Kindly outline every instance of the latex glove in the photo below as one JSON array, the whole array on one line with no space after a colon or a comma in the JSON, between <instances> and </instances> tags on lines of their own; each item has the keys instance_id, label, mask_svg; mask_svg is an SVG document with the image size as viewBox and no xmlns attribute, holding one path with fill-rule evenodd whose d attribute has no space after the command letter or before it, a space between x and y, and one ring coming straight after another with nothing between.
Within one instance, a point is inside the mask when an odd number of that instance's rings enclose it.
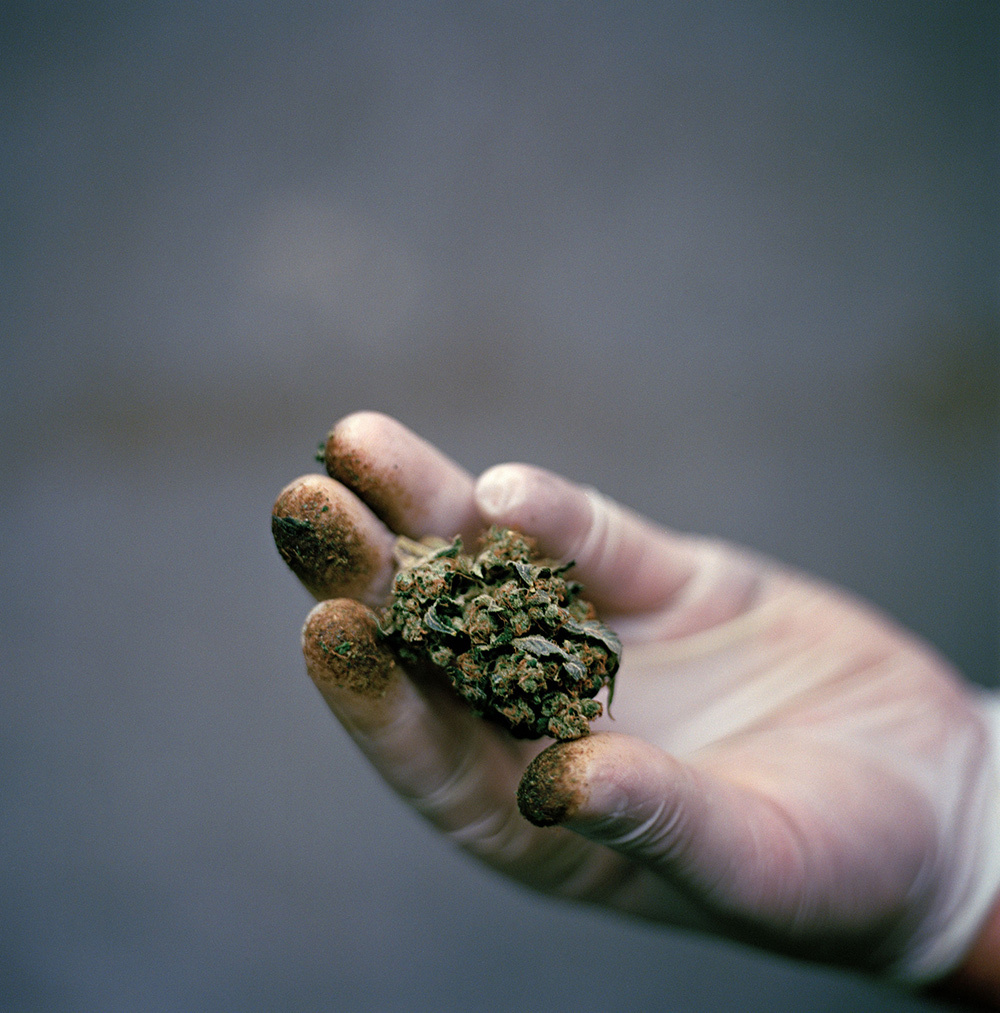
<instances>
[{"instance_id":1,"label":"latex glove","mask_svg":"<svg viewBox=\"0 0 1000 1013\"><path fill-rule=\"evenodd\" d=\"M828 587L726 544L666 532L595 493L528 465L501 465L474 479L432 447L384 415L351 415L333 430L326 448L330 477L308 476L285 488L275 506L276 534L283 556L322 603L311 612L302 635L308 670L336 716L393 789L455 842L490 865L535 888L663 922L710 931L803 957L881 971L907 981L926 981L952 969L977 937L1000 887L1000 782L996 700L991 730L986 704L930 648L868 607ZM371 606L384 602L391 580L394 534L473 537L492 522L535 536L546 556L577 561L573 574L625 644L612 711L583 740L554 744L524 742L472 714L443 686L402 672L377 638Z\"/></svg>"}]
</instances>

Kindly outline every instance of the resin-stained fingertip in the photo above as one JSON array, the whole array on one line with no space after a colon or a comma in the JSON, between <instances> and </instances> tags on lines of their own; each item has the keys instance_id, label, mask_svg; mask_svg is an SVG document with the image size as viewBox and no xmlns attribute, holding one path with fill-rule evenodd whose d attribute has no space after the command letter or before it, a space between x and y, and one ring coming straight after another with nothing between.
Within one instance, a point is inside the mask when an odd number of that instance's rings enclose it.
<instances>
[{"instance_id":1,"label":"resin-stained fingertip","mask_svg":"<svg viewBox=\"0 0 1000 1013\"><path fill-rule=\"evenodd\" d=\"M517 804L522 815L530 822L539 827L555 826L571 819L585 801L586 787L580 772L586 767L586 758L591 751L591 745L587 738L554 744L543 751L531 762L521 779L517 791Z\"/></svg>"},{"instance_id":2,"label":"resin-stained fingertip","mask_svg":"<svg viewBox=\"0 0 1000 1013\"><path fill-rule=\"evenodd\" d=\"M350 489L394 531L416 539L432 534L449 539L459 532L471 541L478 532L481 524L472 499L473 480L467 472L435 447L390 417L377 412L363 411L348 416L336 424L327 436L324 448L325 465L330 476Z\"/></svg>"},{"instance_id":3,"label":"resin-stained fingertip","mask_svg":"<svg viewBox=\"0 0 1000 1013\"><path fill-rule=\"evenodd\" d=\"M376 618L373 612L361 603L350 599L338 599L319 603L310 613L302 630L302 647L309 675L324 695L343 690L357 696L376 698L383 696L391 682L395 665L393 655L379 639Z\"/></svg>"},{"instance_id":4,"label":"resin-stained fingertip","mask_svg":"<svg viewBox=\"0 0 1000 1013\"><path fill-rule=\"evenodd\" d=\"M394 421L377 413L365 412L349 416L333 427L326 437L322 454L328 474L354 492L381 518L392 528L399 529L405 526L405 518L413 510L413 498L400 475L400 463L385 451L390 440L380 434L384 429L394 433Z\"/></svg>"},{"instance_id":5,"label":"resin-stained fingertip","mask_svg":"<svg viewBox=\"0 0 1000 1013\"><path fill-rule=\"evenodd\" d=\"M315 598L352 597L374 604L380 603L388 592L393 573L392 552L394 538L354 495L330 479L318 475L301 477L281 491L272 509L271 528L278 553Z\"/></svg>"}]
</instances>

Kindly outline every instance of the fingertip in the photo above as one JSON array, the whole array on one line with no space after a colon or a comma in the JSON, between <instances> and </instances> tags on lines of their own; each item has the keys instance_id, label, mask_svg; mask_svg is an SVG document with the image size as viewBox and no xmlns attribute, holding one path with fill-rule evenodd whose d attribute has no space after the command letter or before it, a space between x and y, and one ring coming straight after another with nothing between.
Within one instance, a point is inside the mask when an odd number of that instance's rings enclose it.
<instances>
[{"instance_id":1,"label":"fingertip","mask_svg":"<svg viewBox=\"0 0 1000 1013\"><path fill-rule=\"evenodd\" d=\"M536 466L520 463L504 463L490 468L479 477L474 488L474 496L478 509L487 523L514 528L537 539L543 553L561 559L585 536L590 524L591 508L585 491L567 480Z\"/></svg>"},{"instance_id":2,"label":"fingertip","mask_svg":"<svg viewBox=\"0 0 1000 1013\"><path fill-rule=\"evenodd\" d=\"M585 584L587 597L600 609L619 613L645 611L661 607L674 597L695 572L697 556L689 541L669 533L589 487L581 486L545 469L525 464L502 464L483 473L473 490L477 506L488 523L514 528L535 539L542 555L577 564L573 575Z\"/></svg>"},{"instance_id":3,"label":"fingertip","mask_svg":"<svg viewBox=\"0 0 1000 1013\"><path fill-rule=\"evenodd\" d=\"M345 691L354 696L376 698L384 695L391 681L395 664L391 651L379 640L376 616L373 611L360 602L350 599L335 599L321 602L313 608L307 617L302 632L302 647L309 675L326 698Z\"/></svg>"},{"instance_id":4,"label":"fingertip","mask_svg":"<svg viewBox=\"0 0 1000 1013\"><path fill-rule=\"evenodd\" d=\"M279 554L313 596L320 599L339 596L359 598L374 604L380 603L388 592L394 569L392 555L395 538L354 494L326 476L306 475L292 482L281 491L272 509L271 522L272 534Z\"/></svg>"},{"instance_id":5,"label":"fingertip","mask_svg":"<svg viewBox=\"0 0 1000 1013\"><path fill-rule=\"evenodd\" d=\"M415 538L433 535L450 538L459 532L470 538L477 531L479 520L471 498L472 479L468 473L434 446L391 417L375 411L360 411L345 417L332 428L326 439L324 457L329 475L351 490L394 531Z\"/></svg>"},{"instance_id":6,"label":"fingertip","mask_svg":"<svg viewBox=\"0 0 1000 1013\"><path fill-rule=\"evenodd\" d=\"M524 772L517 790L517 805L524 818L538 827L550 827L570 821L587 803L587 764L594 751L592 736L579 739L556 743L539 753Z\"/></svg>"},{"instance_id":7,"label":"fingertip","mask_svg":"<svg viewBox=\"0 0 1000 1013\"><path fill-rule=\"evenodd\" d=\"M513 512L523 505L527 498L527 484L524 467L516 464L500 464L492 467L482 473L476 482L474 490L474 496L477 506L485 519L493 523L501 523Z\"/></svg>"},{"instance_id":8,"label":"fingertip","mask_svg":"<svg viewBox=\"0 0 1000 1013\"><path fill-rule=\"evenodd\" d=\"M400 424L390 417L378 412L365 410L356 412L344 417L333 426L327 435L324 448L324 462L329 475L350 489L369 505L372 510L394 528L399 527L399 515L405 514L408 506L405 488L400 484L398 476L399 463L391 460L387 466L380 466L380 455L384 456L386 448L399 438Z\"/></svg>"},{"instance_id":9,"label":"fingertip","mask_svg":"<svg viewBox=\"0 0 1000 1013\"><path fill-rule=\"evenodd\" d=\"M664 801L686 791L684 768L675 758L643 740L618 732L596 732L580 739L554 744L538 755L527 768L518 789L518 805L526 819L539 826L566 825L585 836L610 843L621 830L644 824L653 811L659 812Z\"/></svg>"}]
</instances>

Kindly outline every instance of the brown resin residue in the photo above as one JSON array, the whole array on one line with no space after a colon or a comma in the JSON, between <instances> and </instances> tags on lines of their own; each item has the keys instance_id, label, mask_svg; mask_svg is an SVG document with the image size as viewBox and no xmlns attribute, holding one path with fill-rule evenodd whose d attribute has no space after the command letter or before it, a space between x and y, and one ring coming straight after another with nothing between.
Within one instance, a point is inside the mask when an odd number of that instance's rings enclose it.
<instances>
[{"instance_id":1,"label":"brown resin residue","mask_svg":"<svg viewBox=\"0 0 1000 1013\"><path fill-rule=\"evenodd\" d=\"M560 824L572 817L585 800L584 788L576 772L592 748L587 738L554 744L543 751L531 762L521 779L517 792L518 809L526 819L537 826L546 827Z\"/></svg>"},{"instance_id":2,"label":"brown resin residue","mask_svg":"<svg viewBox=\"0 0 1000 1013\"><path fill-rule=\"evenodd\" d=\"M321 690L327 687L346 689L358 695L376 698L385 694L394 665L392 654L378 641L376 619L373 612L360 603L351 599L340 599L324 603L310 615L303 633L303 649L310 675Z\"/></svg>"},{"instance_id":3,"label":"brown resin residue","mask_svg":"<svg viewBox=\"0 0 1000 1013\"><path fill-rule=\"evenodd\" d=\"M405 518L411 510L412 500L407 489L396 473L401 469L398 463L393 464L389 471L371 461L352 447L345 445L335 428L328 436L325 448L325 462L328 474L351 490L368 505L371 510L393 530L403 530Z\"/></svg>"},{"instance_id":4,"label":"brown resin residue","mask_svg":"<svg viewBox=\"0 0 1000 1013\"><path fill-rule=\"evenodd\" d=\"M344 506L331 500L322 489L302 481L284 490L273 507L271 523L273 537L279 553L295 574L315 596L322 597L327 588L334 587L345 590L366 584L382 564L377 552L359 537L355 523Z\"/></svg>"}]
</instances>

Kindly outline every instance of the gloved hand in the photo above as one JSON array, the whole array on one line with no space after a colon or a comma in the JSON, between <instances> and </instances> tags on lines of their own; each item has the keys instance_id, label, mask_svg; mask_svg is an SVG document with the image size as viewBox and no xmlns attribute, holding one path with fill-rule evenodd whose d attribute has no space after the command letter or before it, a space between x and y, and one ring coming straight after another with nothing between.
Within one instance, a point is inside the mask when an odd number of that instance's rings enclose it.
<instances>
[{"instance_id":1,"label":"gloved hand","mask_svg":"<svg viewBox=\"0 0 1000 1013\"><path fill-rule=\"evenodd\" d=\"M475 480L431 446L385 416L361 412L335 426L326 445L327 476L307 476L285 487L274 506L274 529L280 552L321 603L310 613L302 636L308 670L335 715L390 785L445 834L484 862L537 889L669 923L714 932L786 953L878 971L915 983L948 973L981 935L1000 885L1000 708L965 684L930 648L865 605L830 587L730 545L664 531L596 493L526 464L498 465ZM475 716L442 684L401 670L377 636L373 612L389 592L395 534L474 537L494 522L532 535L546 556L577 561L573 575L625 645L612 710L588 737L563 743L526 742Z\"/></svg>"}]
</instances>

